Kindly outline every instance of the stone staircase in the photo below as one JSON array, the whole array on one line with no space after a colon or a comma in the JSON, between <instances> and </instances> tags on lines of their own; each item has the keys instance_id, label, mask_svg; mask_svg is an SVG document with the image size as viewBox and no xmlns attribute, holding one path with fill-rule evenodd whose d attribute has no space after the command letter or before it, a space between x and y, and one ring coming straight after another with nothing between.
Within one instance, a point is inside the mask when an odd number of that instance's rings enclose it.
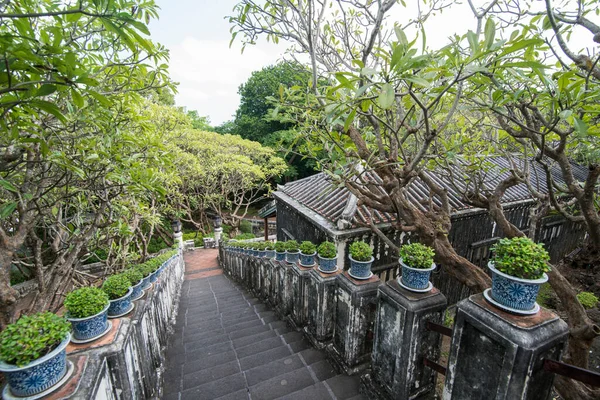
<instances>
[{"instance_id":1,"label":"stone staircase","mask_svg":"<svg viewBox=\"0 0 600 400\"><path fill-rule=\"evenodd\" d=\"M218 275L199 279L186 280L183 286L175 331L167 351L162 399L227 400L248 399L257 400L280 399L364 399L358 392L359 378L338 374L327 360L325 353L311 347L300 332L294 331L276 317L274 312L224 275Z\"/></svg>"}]
</instances>

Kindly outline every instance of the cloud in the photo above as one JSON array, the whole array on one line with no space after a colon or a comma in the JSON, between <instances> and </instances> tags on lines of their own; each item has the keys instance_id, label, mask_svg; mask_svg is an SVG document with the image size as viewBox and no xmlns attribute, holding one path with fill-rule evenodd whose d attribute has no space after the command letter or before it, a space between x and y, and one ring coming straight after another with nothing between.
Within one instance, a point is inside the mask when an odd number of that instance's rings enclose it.
<instances>
[{"instance_id":1,"label":"cloud","mask_svg":"<svg viewBox=\"0 0 600 400\"><path fill-rule=\"evenodd\" d=\"M229 48L229 42L225 40L202 40L187 36L182 42L170 49L170 75L173 80L180 83L179 92L176 96L177 105L185 106L190 110L197 110L200 115L209 115L213 125L217 125L231 118L239 104L238 87L248 79L253 71L259 70L265 66L276 63L281 57L283 50L281 46L265 44L247 47L242 55L239 47Z\"/></svg>"}]
</instances>

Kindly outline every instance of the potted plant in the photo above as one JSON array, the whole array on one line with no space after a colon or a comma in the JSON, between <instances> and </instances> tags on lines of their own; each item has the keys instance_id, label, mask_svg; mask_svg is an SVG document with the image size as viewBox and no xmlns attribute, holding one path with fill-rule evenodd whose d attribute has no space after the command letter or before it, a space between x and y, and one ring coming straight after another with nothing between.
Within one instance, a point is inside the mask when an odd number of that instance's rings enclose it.
<instances>
[{"instance_id":1,"label":"potted plant","mask_svg":"<svg viewBox=\"0 0 600 400\"><path fill-rule=\"evenodd\" d=\"M150 277L150 282L152 283L156 282L158 278L158 274L157 272L160 267L161 263L160 258L158 257L154 257L146 262L151 272Z\"/></svg>"},{"instance_id":2,"label":"potted plant","mask_svg":"<svg viewBox=\"0 0 600 400\"><path fill-rule=\"evenodd\" d=\"M266 243L264 242L258 242L257 245L258 257L262 258L266 257Z\"/></svg>"},{"instance_id":3,"label":"potted plant","mask_svg":"<svg viewBox=\"0 0 600 400\"><path fill-rule=\"evenodd\" d=\"M536 301L540 286L548 280L547 273L550 269L548 262L550 258L543 245L534 242L530 239L525 237L510 238L500 239L492 248L493 256L488 266L492 272L492 288L484 291L485 298L493 304L511 312L522 314L533 314L540 310Z\"/></svg>"},{"instance_id":4,"label":"potted plant","mask_svg":"<svg viewBox=\"0 0 600 400\"><path fill-rule=\"evenodd\" d=\"M274 259L275 257L275 245L274 243L269 241L265 243L265 247L266 257L270 259Z\"/></svg>"},{"instance_id":5,"label":"potted plant","mask_svg":"<svg viewBox=\"0 0 600 400\"><path fill-rule=\"evenodd\" d=\"M276 261L285 261L286 251L286 247L285 242L281 241L277 241L279 242L275 242L275 248L276 256L275 254Z\"/></svg>"},{"instance_id":6,"label":"potted plant","mask_svg":"<svg viewBox=\"0 0 600 400\"><path fill-rule=\"evenodd\" d=\"M352 242L349 248L351 265L349 273L353 278L360 279L369 279L373 275L371 271L371 265L374 259L372 255L372 250L370 246L363 241Z\"/></svg>"},{"instance_id":7,"label":"potted plant","mask_svg":"<svg viewBox=\"0 0 600 400\"><path fill-rule=\"evenodd\" d=\"M60 386L67 376L69 368L66 357L66 348L70 340L70 324L63 318L49 312L45 312L22 317L16 322L7 326L0 334L0 371L4 373L8 384L8 390L12 396L25 397L37 396L48 393Z\"/></svg>"},{"instance_id":8,"label":"potted plant","mask_svg":"<svg viewBox=\"0 0 600 400\"><path fill-rule=\"evenodd\" d=\"M107 294L99 288L93 287L83 287L69 293L65 298L64 305L67 311L65 316L71 324L73 331L73 336L71 340L75 343L85 343L90 342L106 334L110 330L111 325L107 320L107 313L109 306L109 299Z\"/></svg>"},{"instance_id":9,"label":"potted plant","mask_svg":"<svg viewBox=\"0 0 600 400\"><path fill-rule=\"evenodd\" d=\"M140 264L135 267L134 268L138 270L143 276L143 281L142 288L143 290L147 290L151 286L151 282L150 282L152 271L150 266L145 263L144 264Z\"/></svg>"},{"instance_id":10,"label":"potted plant","mask_svg":"<svg viewBox=\"0 0 600 400\"><path fill-rule=\"evenodd\" d=\"M122 274L117 274L109 277L105 280L102 286L102 290L108 295L110 303L108 311L108 318L114 318L122 316L128 313L133 309L134 305L131 301L131 295L133 290L130 286L129 278Z\"/></svg>"},{"instance_id":11,"label":"potted plant","mask_svg":"<svg viewBox=\"0 0 600 400\"><path fill-rule=\"evenodd\" d=\"M431 273L436 267L433 261L435 254L434 250L430 247L419 243L410 243L401 247L399 252L400 256L399 262L402 268L402 276L398 278L398 283L407 290L417 292L426 292L432 289L432 285L429 281Z\"/></svg>"},{"instance_id":12,"label":"potted plant","mask_svg":"<svg viewBox=\"0 0 600 400\"><path fill-rule=\"evenodd\" d=\"M142 288L143 284L143 280L144 276L138 269L132 268L127 268L123 273L128 279L133 290L131 296L132 300L137 300L142 297L144 293Z\"/></svg>"},{"instance_id":13,"label":"potted plant","mask_svg":"<svg viewBox=\"0 0 600 400\"><path fill-rule=\"evenodd\" d=\"M300 265L304 267L311 267L315 265L316 246L312 242L308 241L304 241L299 245L300 255Z\"/></svg>"},{"instance_id":14,"label":"potted plant","mask_svg":"<svg viewBox=\"0 0 600 400\"><path fill-rule=\"evenodd\" d=\"M332 273L337 271L337 250L335 244L331 242L327 241L322 243L321 243L317 249L319 264L319 271L326 273Z\"/></svg>"},{"instance_id":15,"label":"potted plant","mask_svg":"<svg viewBox=\"0 0 600 400\"><path fill-rule=\"evenodd\" d=\"M289 240L285 242L286 244L286 261L289 263L294 263L298 262L299 254L299 246L296 240Z\"/></svg>"}]
</instances>

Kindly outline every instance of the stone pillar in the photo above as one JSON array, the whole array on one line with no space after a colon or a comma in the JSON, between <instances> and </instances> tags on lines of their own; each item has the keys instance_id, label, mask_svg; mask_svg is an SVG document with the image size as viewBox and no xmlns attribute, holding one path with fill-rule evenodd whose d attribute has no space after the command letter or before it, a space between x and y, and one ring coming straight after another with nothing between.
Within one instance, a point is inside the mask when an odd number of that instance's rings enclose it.
<instances>
[{"instance_id":1,"label":"stone pillar","mask_svg":"<svg viewBox=\"0 0 600 400\"><path fill-rule=\"evenodd\" d=\"M223 229L222 227L218 227L214 229L214 234L215 246L218 247L222 235Z\"/></svg>"},{"instance_id":2,"label":"stone pillar","mask_svg":"<svg viewBox=\"0 0 600 400\"><path fill-rule=\"evenodd\" d=\"M180 249L184 249L183 234L182 232L174 232L173 234L174 242L177 243Z\"/></svg>"},{"instance_id":3,"label":"stone pillar","mask_svg":"<svg viewBox=\"0 0 600 400\"><path fill-rule=\"evenodd\" d=\"M263 302L267 302L270 296L271 292L271 284L272 274L274 267L274 261L270 259L265 259L261 264L261 289L259 297Z\"/></svg>"},{"instance_id":4,"label":"stone pillar","mask_svg":"<svg viewBox=\"0 0 600 400\"><path fill-rule=\"evenodd\" d=\"M321 272L316 268L309 272L309 279L307 283L308 291L308 320L305 329L306 335L314 347L318 348L322 348L332 339L334 327L337 281L337 276L343 272L340 268L336 273L326 274Z\"/></svg>"},{"instance_id":5,"label":"stone pillar","mask_svg":"<svg viewBox=\"0 0 600 400\"><path fill-rule=\"evenodd\" d=\"M333 342L328 348L334 362L347 374L355 374L368 367L371 355L373 336L373 324L375 319L377 302L377 289L381 282L377 276L364 280L357 280L349 276L347 270L337 277L338 288L337 293Z\"/></svg>"},{"instance_id":6,"label":"stone pillar","mask_svg":"<svg viewBox=\"0 0 600 400\"><path fill-rule=\"evenodd\" d=\"M426 329L427 320L441 325L447 302L445 296L435 288L426 293L411 292L401 287L395 279L379 287L379 301L375 325L371 374L362 378L367 388L375 397L385 399L412 399L430 397L434 394L437 373L423 364L423 359L427 358L437 362L440 354L441 334Z\"/></svg>"},{"instance_id":7,"label":"stone pillar","mask_svg":"<svg viewBox=\"0 0 600 400\"><path fill-rule=\"evenodd\" d=\"M280 266L277 272L278 288L278 292L276 293L277 299L275 309L281 319L283 319L290 314L292 307L292 301L293 291L291 285L291 274L292 264L282 261L284 262L280 262Z\"/></svg>"},{"instance_id":8,"label":"stone pillar","mask_svg":"<svg viewBox=\"0 0 600 400\"><path fill-rule=\"evenodd\" d=\"M272 264L273 264L270 276L270 280L269 295L268 301L272 308L276 308L279 301L279 271L282 267L282 261L273 261Z\"/></svg>"},{"instance_id":9,"label":"stone pillar","mask_svg":"<svg viewBox=\"0 0 600 400\"><path fill-rule=\"evenodd\" d=\"M444 399L492 399L500 400L519 399L546 399L550 397L554 374L543 371L543 359L559 360L566 343L568 335L568 325L555 314L543 308L533 316L520 316L507 313L487 303L480 293L458 303L448 367L443 396Z\"/></svg>"},{"instance_id":10,"label":"stone pillar","mask_svg":"<svg viewBox=\"0 0 600 400\"><path fill-rule=\"evenodd\" d=\"M291 297L292 307L290 317L292 324L297 330L301 330L307 323L308 305L308 286L309 274L314 267L304 267L298 264L293 264L290 271L290 280L292 292L292 299Z\"/></svg>"}]
</instances>

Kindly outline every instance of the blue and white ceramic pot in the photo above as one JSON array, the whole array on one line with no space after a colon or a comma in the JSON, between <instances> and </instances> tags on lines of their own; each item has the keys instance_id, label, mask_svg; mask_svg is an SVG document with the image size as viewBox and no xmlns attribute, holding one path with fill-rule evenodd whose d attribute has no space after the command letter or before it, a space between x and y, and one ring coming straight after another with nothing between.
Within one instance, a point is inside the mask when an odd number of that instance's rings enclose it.
<instances>
[{"instance_id":1,"label":"blue and white ceramic pot","mask_svg":"<svg viewBox=\"0 0 600 400\"><path fill-rule=\"evenodd\" d=\"M123 315L128 313L132 309L131 297L133 290L130 286L130 288L126 295L120 298L113 300L109 300L110 304L108 310L108 317L115 318Z\"/></svg>"},{"instance_id":2,"label":"blue and white ceramic pot","mask_svg":"<svg viewBox=\"0 0 600 400\"><path fill-rule=\"evenodd\" d=\"M108 323L107 318L107 314L110 304L110 302L102 311L92 316L83 318L70 318L67 312L66 318L71 323L73 332L73 339L80 341L91 341L100 337L107 333Z\"/></svg>"},{"instance_id":3,"label":"blue and white ceramic pot","mask_svg":"<svg viewBox=\"0 0 600 400\"><path fill-rule=\"evenodd\" d=\"M332 273L337 271L337 257L331 258L326 258L319 256L318 255L319 265L319 269L321 272L328 273Z\"/></svg>"},{"instance_id":4,"label":"blue and white ceramic pot","mask_svg":"<svg viewBox=\"0 0 600 400\"><path fill-rule=\"evenodd\" d=\"M285 251L283 252L276 252L276 253L275 257L276 261L285 261L286 257L286 253Z\"/></svg>"},{"instance_id":5,"label":"blue and white ceramic pot","mask_svg":"<svg viewBox=\"0 0 600 400\"><path fill-rule=\"evenodd\" d=\"M136 284L132 286L133 291L132 292L131 299L133 300L137 300L143 296L144 294L143 288L144 282L143 278Z\"/></svg>"},{"instance_id":6,"label":"blue and white ceramic pot","mask_svg":"<svg viewBox=\"0 0 600 400\"><path fill-rule=\"evenodd\" d=\"M275 250L267 250L265 251L266 255L265 256L270 259L274 259L275 257Z\"/></svg>"},{"instance_id":7,"label":"blue and white ceramic pot","mask_svg":"<svg viewBox=\"0 0 600 400\"><path fill-rule=\"evenodd\" d=\"M511 309L522 311L526 311L533 310L536 305L536 301L540 286L544 283L548 281L548 276L544 273L542 278L532 280L519 278L506 274L496 269L493 263L489 261L488 266L492 272L492 283L491 296L496 302L510 310Z\"/></svg>"},{"instance_id":8,"label":"blue and white ceramic pot","mask_svg":"<svg viewBox=\"0 0 600 400\"><path fill-rule=\"evenodd\" d=\"M404 287L409 290L414 289L420 291L422 291L428 288L430 284L429 282L431 273L437 267L433 262L431 267L426 269L416 268L411 267L407 265L400 259L399 261L402 268L402 275L398 278Z\"/></svg>"},{"instance_id":9,"label":"blue and white ceramic pot","mask_svg":"<svg viewBox=\"0 0 600 400\"><path fill-rule=\"evenodd\" d=\"M143 280L142 289L145 290L149 289L151 287L152 281L151 283L152 274L149 275L143 278Z\"/></svg>"},{"instance_id":10,"label":"blue and white ceramic pot","mask_svg":"<svg viewBox=\"0 0 600 400\"><path fill-rule=\"evenodd\" d=\"M158 278L159 272L158 272L159 270L157 269L149 275L150 279L149 278L150 283L152 283L156 282Z\"/></svg>"},{"instance_id":11,"label":"blue and white ceramic pot","mask_svg":"<svg viewBox=\"0 0 600 400\"><path fill-rule=\"evenodd\" d=\"M367 279L372 276L371 267L374 260L374 256L368 261L360 261L354 260L349 254L349 258L351 262L351 266L349 272L350 276L357 279Z\"/></svg>"},{"instance_id":12,"label":"blue and white ceramic pot","mask_svg":"<svg viewBox=\"0 0 600 400\"><path fill-rule=\"evenodd\" d=\"M305 254L301 252L299 258L300 256L300 265L304 267L310 267L314 266L315 262L315 258L316 252L312 254Z\"/></svg>"},{"instance_id":13,"label":"blue and white ceramic pot","mask_svg":"<svg viewBox=\"0 0 600 400\"><path fill-rule=\"evenodd\" d=\"M263 258L267 257L266 256L266 251L264 250L259 250L258 253L258 257Z\"/></svg>"},{"instance_id":14,"label":"blue and white ceramic pot","mask_svg":"<svg viewBox=\"0 0 600 400\"><path fill-rule=\"evenodd\" d=\"M67 372L66 348L71 338L71 334L67 334L66 338L50 353L22 367L19 367L0 361L0 372L4 373L12 395L20 397L30 397L49 390L55 385L60 382Z\"/></svg>"},{"instance_id":15,"label":"blue and white ceramic pot","mask_svg":"<svg viewBox=\"0 0 600 400\"><path fill-rule=\"evenodd\" d=\"M297 263L299 258L300 253L299 251L291 252L290 251L286 251L286 261L289 263Z\"/></svg>"}]
</instances>

